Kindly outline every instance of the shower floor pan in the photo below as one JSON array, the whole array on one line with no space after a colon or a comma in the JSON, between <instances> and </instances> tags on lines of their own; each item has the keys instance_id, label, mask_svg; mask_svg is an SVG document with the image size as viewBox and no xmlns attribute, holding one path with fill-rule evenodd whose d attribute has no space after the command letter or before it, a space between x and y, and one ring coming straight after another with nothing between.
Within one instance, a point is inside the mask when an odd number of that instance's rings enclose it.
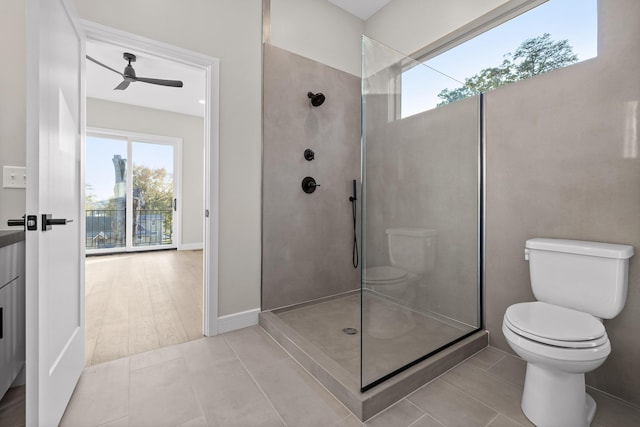
<instances>
[{"instance_id":1,"label":"shower floor pan","mask_svg":"<svg viewBox=\"0 0 640 427\"><path fill-rule=\"evenodd\" d=\"M360 292L356 291L284 308L260 313L259 324L306 369L359 418L364 421L396 402L488 345L488 335L486 331L479 331L422 361L364 392L360 392L360 342L362 332L360 322ZM363 319L368 319L370 312L377 314L364 325L363 347L364 383L370 383L396 369L417 359L470 332L471 328L445 319L412 311L365 290ZM358 329L355 335L351 329Z\"/></svg>"}]
</instances>

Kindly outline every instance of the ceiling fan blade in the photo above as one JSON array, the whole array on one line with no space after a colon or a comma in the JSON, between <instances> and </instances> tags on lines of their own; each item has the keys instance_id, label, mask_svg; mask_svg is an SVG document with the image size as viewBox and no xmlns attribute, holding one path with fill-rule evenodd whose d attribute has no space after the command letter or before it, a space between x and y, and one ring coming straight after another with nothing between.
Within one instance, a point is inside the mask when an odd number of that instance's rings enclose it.
<instances>
[{"instance_id":1,"label":"ceiling fan blade","mask_svg":"<svg viewBox=\"0 0 640 427\"><path fill-rule=\"evenodd\" d=\"M127 88L131 82L130 80L123 80L119 85L114 88L114 90L123 90Z\"/></svg>"},{"instance_id":2,"label":"ceiling fan blade","mask_svg":"<svg viewBox=\"0 0 640 427\"><path fill-rule=\"evenodd\" d=\"M124 76L124 74L100 62L93 58L88 55L86 55L86 58L91 61L97 64L122 76L123 78Z\"/></svg>"},{"instance_id":3,"label":"ceiling fan blade","mask_svg":"<svg viewBox=\"0 0 640 427\"><path fill-rule=\"evenodd\" d=\"M174 87L183 87L183 83L182 81L174 80L167 80L150 78L140 77L136 77L135 80L137 81L154 84L163 86Z\"/></svg>"}]
</instances>

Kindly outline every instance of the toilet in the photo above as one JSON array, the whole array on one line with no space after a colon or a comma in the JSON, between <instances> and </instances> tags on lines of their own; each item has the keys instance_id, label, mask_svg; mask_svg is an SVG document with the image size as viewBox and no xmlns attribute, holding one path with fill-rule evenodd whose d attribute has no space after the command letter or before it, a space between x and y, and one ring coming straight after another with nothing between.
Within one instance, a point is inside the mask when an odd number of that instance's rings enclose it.
<instances>
[{"instance_id":1,"label":"toilet","mask_svg":"<svg viewBox=\"0 0 640 427\"><path fill-rule=\"evenodd\" d=\"M503 320L502 331L510 347L527 362L525 382L521 405L524 414L538 427L583 427L591 425L596 409L595 401L585 392L585 373L600 367L612 350L602 319L610 319L618 315L625 305L628 285L628 260L635 253L632 246L616 244L560 239L536 238L525 241L525 258L529 263L531 287L537 301L514 304L507 308Z\"/></svg>"},{"instance_id":2,"label":"toilet","mask_svg":"<svg viewBox=\"0 0 640 427\"><path fill-rule=\"evenodd\" d=\"M368 267L363 270L363 284L365 288L380 294L399 300L404 300L409 286L417 285L424 274L432 270L435 263L435 248L437 232L433 229L417 228L390 228L386 230L390 265Z\"/></svg>"}]
</instances>

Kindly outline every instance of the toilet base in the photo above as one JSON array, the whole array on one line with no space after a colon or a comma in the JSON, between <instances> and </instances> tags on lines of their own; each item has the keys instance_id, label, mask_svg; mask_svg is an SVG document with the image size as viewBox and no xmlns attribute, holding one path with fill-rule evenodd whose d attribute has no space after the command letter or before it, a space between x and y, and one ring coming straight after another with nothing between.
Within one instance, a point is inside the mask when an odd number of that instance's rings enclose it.
<instances>
[{"instance_id":1,"label":"toilet base","mask_svg":"<svg viewBox=\"0 0 640 427\"><path fill-rule=\"evenodd\" d=\"M596 409L596 402L585 392L585 385L584 374L568 373L550 369L536 364L528 363L527 367L521 407L525 415L538 427L588 427L593 419Z\"/></svg>"},{"instance_id":2,"label":"toilet base","mask_svg":"<svg viewBox=\"0 0 640 427\"><path fill-rule=\"evenodd\" d=\"M586 400L586 404L587 420L589 425L590 425L594 418L596 413L597 405L595 401L592 396L585 392Z\"/></svg>"}]
</instances>

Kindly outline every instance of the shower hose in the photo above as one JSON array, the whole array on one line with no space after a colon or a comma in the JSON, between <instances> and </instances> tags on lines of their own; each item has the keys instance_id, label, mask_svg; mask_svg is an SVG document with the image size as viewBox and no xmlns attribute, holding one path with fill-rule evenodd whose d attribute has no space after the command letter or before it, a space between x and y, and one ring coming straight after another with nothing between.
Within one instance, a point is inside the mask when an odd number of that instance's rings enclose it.
<instances>
[{"instance_id":1,"label":"shower hose","mask_svg":"<svg viewBox=\"0 0 640 427\"><path fill-rule=\"evenodd\" d=\"M359 259L358 247L357 236L357 197L355 197L355 181L354 183L354 195L348 199L352 202L353 222L353 240L352 261L353 267L356 268L358 267Z\"/></svg>"}]
</instances>

